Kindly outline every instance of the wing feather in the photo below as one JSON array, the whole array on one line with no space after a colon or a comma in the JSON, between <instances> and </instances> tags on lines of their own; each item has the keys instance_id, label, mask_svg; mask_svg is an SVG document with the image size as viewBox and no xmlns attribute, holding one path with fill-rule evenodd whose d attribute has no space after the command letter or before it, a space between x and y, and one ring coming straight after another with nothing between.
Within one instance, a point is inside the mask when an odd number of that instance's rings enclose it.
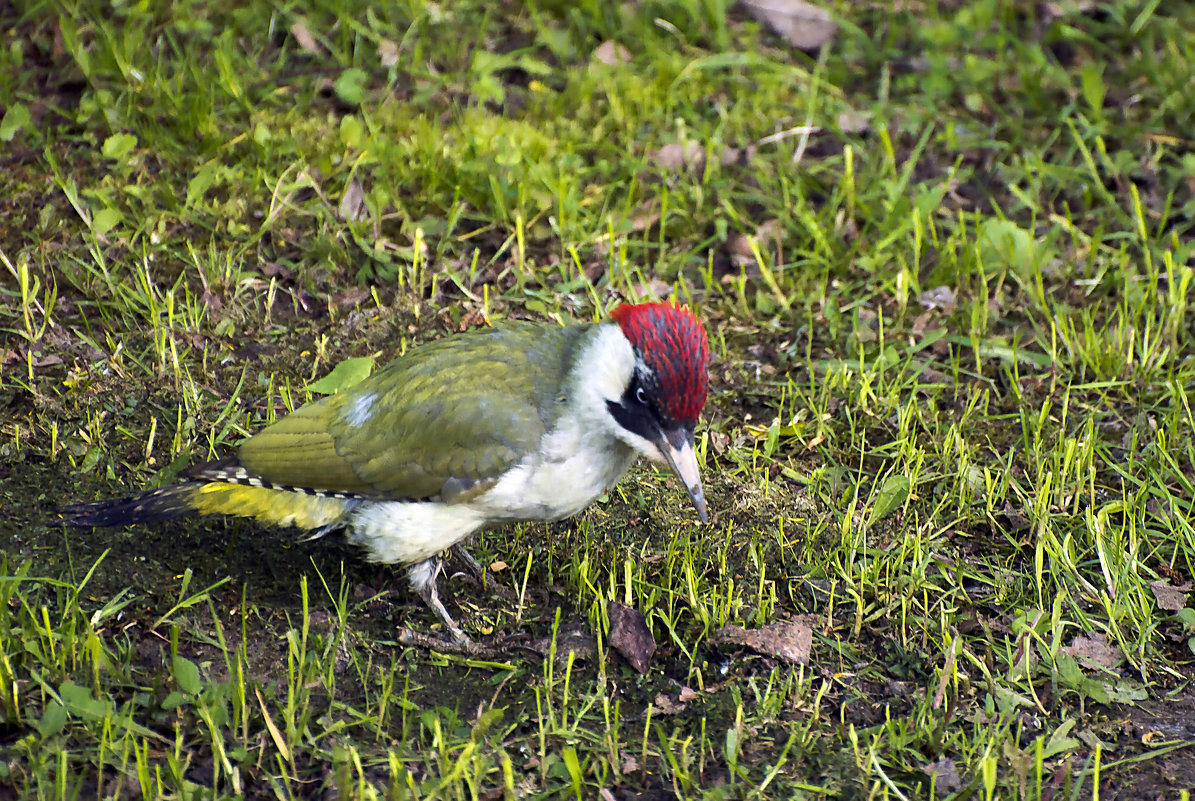
<instances>
[{"instance_id":1,"label":"wing feather","mask_svg":"<svg viewBox=\"0 0 1195 801\"><path fill-rule=\"evenodd\" d=\"M274 486L347 493L390 499L421 499L442 496L448 501L470 499L531 452L556 421L563 399L565 369L589 327L545 328L528 324L510 324L446 338L418 347L346 391L306 405L242 443L235 461L255 478Z\"/></svg>"}]
</instances>

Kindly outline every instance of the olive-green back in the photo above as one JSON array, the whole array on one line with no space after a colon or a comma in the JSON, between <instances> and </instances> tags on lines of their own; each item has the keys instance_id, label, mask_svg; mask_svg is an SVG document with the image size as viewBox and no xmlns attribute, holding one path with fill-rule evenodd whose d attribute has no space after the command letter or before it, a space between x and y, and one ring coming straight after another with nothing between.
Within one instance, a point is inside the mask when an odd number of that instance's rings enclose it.
<instances>
[{"instance_id":1,"label":"olive-green back","mask_svg":"<svg viewBox=\"0 0 1195 801\"><path fill-rule=\"evenodd\" d=\"M544 433L553 427L565 400L565 379L577 353L594 330L592 326L547 327L525 323L509 324L452 336L416 348L350 389L304 406L242 443L238 452L239 464L271 485L399 499L420 499L465 490L468 497L488 486L536 446Z\"/></svg>"}]
</instances>

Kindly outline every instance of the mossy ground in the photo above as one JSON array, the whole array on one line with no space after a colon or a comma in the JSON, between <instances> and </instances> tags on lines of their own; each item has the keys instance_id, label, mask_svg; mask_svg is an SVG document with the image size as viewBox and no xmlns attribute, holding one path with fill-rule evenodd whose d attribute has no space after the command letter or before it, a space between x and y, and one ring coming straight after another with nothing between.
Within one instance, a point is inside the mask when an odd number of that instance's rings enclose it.
<instances>
[{"instance_id":1,"label":"mossy ground","mask_svg":"<svg viewBox=\"0 0 1195 801\"><path fill-rule=\"evenodd\" d=\"M99 4L84 2L0 6L0 533L0 794L12 797L777 797L1186 798L1195 783L1192 672L1195 615L1186 593L1195 570L1192 267L1195 11L1186 3L829 3L839 31L816 53L795 50L742 7L712 0L630 3ZM703 527L667 475L644 466L576 520L493 530L473 543L496 588L449 578L450 606L474 637L513 644L497 663L401 646L397 626L429 631L434 621L393 570L366 563L337 537L308 542L243 521L182 520L121 530L59 529L53 508L167 482L188 463L225 455L237 440L309 398L308 383L350 356L394 357L415 343L509 316L556 322L597 319L614 303L663 295L690 303L706 322L713 348L712 394L698 435L712 520ZM719 628L809 625L814 646L805 666L727 643ZM609 648L609 601L643 611L659 648L642 676Z\"/></svg>"}]
</instances>

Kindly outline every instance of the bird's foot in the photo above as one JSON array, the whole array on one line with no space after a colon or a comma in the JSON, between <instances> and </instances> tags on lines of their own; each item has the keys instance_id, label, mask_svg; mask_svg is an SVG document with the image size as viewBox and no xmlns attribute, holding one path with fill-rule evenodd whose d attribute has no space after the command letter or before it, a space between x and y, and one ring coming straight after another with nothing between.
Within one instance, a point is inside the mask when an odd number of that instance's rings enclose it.
<instances>
[{"instance_id":1,"label":"bird's foot","mask_svg":"<svg viewBox=\"0 0 1195 801\"><path fill-rule=\"evenodd\" d=\"M450 548L454 556L466 570L454 575L467 575L473 579L476 584L508 601L517 601L517 595L514 591L498 582L491 576L487 576L487 572L467 550L459 542Z\"/></svg>"},{"instance_id":2,"label":"bird's foot","mask_svg":"<svg viewBox=\"0 0 1195 801\"><path fill-rule=\"evenodd\" d=\"M462 544L458 542L451 547L451 552L464 567L473 578L480 582L484 579L486 571L480 564L468 551Z\"/></svg>"},{"instance_id":3,"label":"bird's foot","mask_svg":"<svg viewBox=\"0 0 1195 801\"><path fill-rule=\"evenodd\" d=\"M451 653L473 658L488 659L496 659L502 656L506 649L490 643L480 644L462 633L458 637L454 631L447 637L419 632L402 626L398 633L398 640L401 645L425 649L442 653Z\"/></svg>"},{"instance_id":4,"label":"bird's foot","mask_svg":"<svg viewBox=\"0 0 1195 801\"><path fill-rule=\"evenodd\" d=\"M441 559L433 557L410 567L408 574L411 584L427 606L440 620L448 636L439 636L420 633L406 628L399 629L399 640L401 644L425 648L446 653L454 653L474 657L495 657L507 650L498 643L480 645L469 638L453 619L440 599L437 587L437 578L443 566ZM470 562L480 570L480 566L466 553L466 565ZM491 582L491 587L498 588L498 584Z\"/></svg>"},{"instance_id":5,"label":"bird's foot","mask_svg":"<svg viewBox=\"0 0 1195 801\"><path fill-rule=\"evenodd\" d=\"M545 651L536 643L529 643L527 633L516 633L494 636L479 643L465 635L461 640L451 635L447 636L418 632L406 627L399 627L397 639L401 645L443 653L460 655L474 659L493 660L508 660L512 654L524 652L544 657Z\"/></svg>"},{"instance_id":6,"label":"bird's foot","mask_svg":"<svg viewBox=\"0 0 1195 801\"><path fill-rule=\"evenodd\" d=\"M406 645L415 645L432 649L470 655L480 654L481 650L464 632L455 622L440 599L437 587L437 578L444 564L437 556L411 566L408 575L411 584L427 606L441 621L449 635L447 639L421 634L408 629L401 629L399 636L400 642Z\"/></svg>"}]
</instances>

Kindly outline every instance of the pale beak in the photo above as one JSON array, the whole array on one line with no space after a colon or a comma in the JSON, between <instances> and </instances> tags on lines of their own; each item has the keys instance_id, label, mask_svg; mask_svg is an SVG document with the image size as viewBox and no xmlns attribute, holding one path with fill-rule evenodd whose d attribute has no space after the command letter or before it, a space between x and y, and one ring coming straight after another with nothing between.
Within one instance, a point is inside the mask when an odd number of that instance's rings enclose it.
<instances>
[{"instance_id":1,"label":"pale beak","mask_svg":"<svg viewBox=\"0 0 1195 801\"><path fill-rule=\"evenodd\" d=\"M692 431L681 426L673 429L659 431L659 436L654 443L676 475L682 482L698 514L700 520L704 523L708 521L707 507L704 495L694 448Z\"/></svg>"}]
</instances>

